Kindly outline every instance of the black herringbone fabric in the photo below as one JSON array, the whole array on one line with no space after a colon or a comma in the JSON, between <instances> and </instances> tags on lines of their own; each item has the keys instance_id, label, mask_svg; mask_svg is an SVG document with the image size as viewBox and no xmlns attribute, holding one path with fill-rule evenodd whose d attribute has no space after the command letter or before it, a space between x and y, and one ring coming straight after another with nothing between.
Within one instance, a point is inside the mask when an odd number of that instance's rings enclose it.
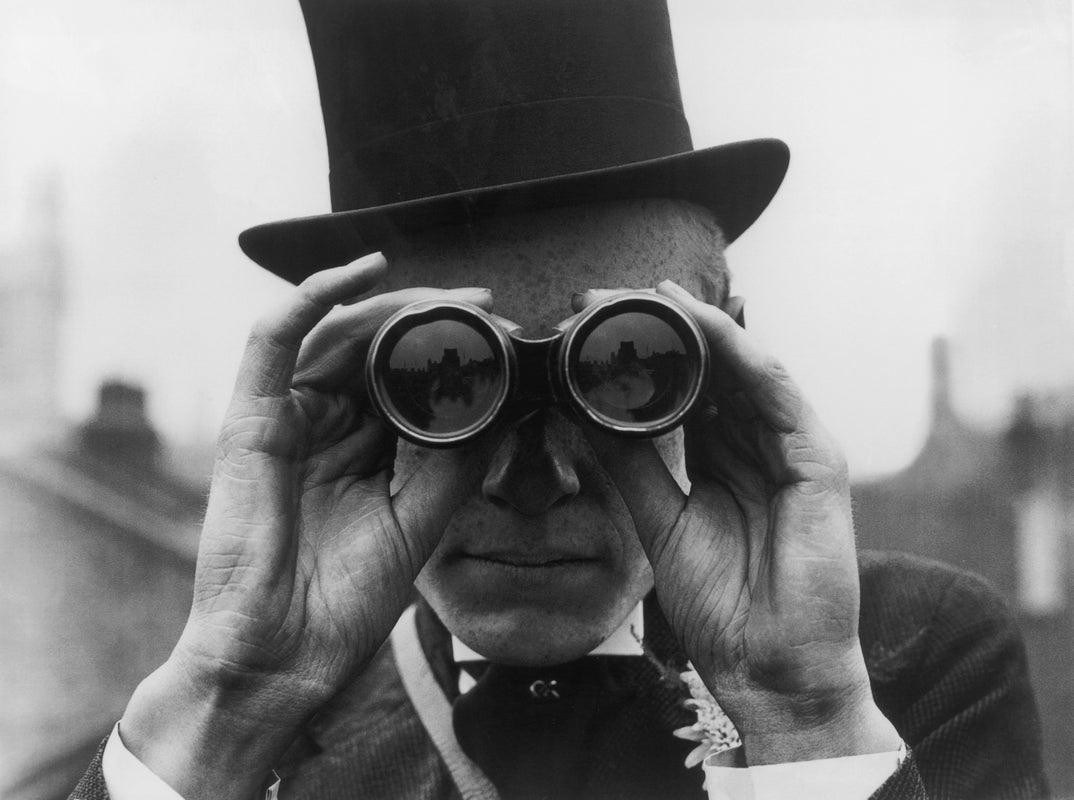
<instances>
[{"instance_id":1,"label":"black herringbone fabric","mask_svg":"<svg viewBox=\"0 0 1074 800\"><path fill-rule=\"evenodd\" d=\"M923 784L913 756L911 753L905 762L872 796L869 800L931 800Z\"/></svg>"},{"instance_id":2,"label":"black herringbone fabric","mask_svg":"<svg viewBox=\"0 0 1074 800\"><path fill-rule=\"evenodd\" d=\"M69 800L108 800L109 797L101 768L101 761L107 741L106 737L101 743L88 769L70 795Z\"/></svg>"},{"instance_id":3,"label":"black herringbone fabric","mask_svg":"<svg viewBox=\"0 0 1074 800\"><path fill-rule=\"evenodd\" d=\"M860 556L862 587L861 638L877 702L912 749L912 758L875 793L872 800L1038 800L1047 796L1040 756L1040 727L1029 684L1021 639L1006 607L983 582L969 574L913 557L864 553ZM320 714L280 768L284 780L281 797L290 800L333 800L419 798L426 800L456 800L459 794L416 716L397 676L389 647L384 648L364 675ZM73 800L106 800L99 754L73 795ZM442 683L449 689L455 673L443 660L448 649L426 631L422 642ZM650 751L631 736L616 739L638 751L619 753L618 760L643 770ZM639 712L615 723L631 727L648 712ZM653 731L654 738L668 736L664 731Z\"/></svg>"}]
</instances>

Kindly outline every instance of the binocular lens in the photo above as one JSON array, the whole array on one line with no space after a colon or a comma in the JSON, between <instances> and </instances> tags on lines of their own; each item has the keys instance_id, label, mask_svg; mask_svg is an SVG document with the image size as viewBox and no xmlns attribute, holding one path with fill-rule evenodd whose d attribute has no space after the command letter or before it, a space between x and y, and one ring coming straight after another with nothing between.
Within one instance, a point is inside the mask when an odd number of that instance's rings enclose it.
<instances>
[{"instance_id":1,"label":"binocular lens","mask_svg":"<svg viewBox=\"0 0 1074 800\"><path fill-rule=\"evenodd\" d=\"M465 438L497 413L507 394L509 376L504 368L500 345L488 324L464 311L445 318L445 309L441 305L430 314L412 313L410 319L389 329L388 335L377 347L379 363L372 375L383 411L397 426L414 437L448 444Z\"/></svg>"},{"instance_id":2,"label":"binocular lens","mask_svg":"<svg viewBox=\"0 0 1074 800\"><path fill-rule=\"evenodd\" d=\"M673 304L659 297L635 294L613 298L595 307L570 333L565 344L564 379L579 408L595 423L623 434L649 436L668 431L679 424L693 406L701 391L707 372L708 353L702 335L690 318Z\"/></svg>"},{"instance_id":3,"label":"binocular lens","mask_svg":"<svg viewBox=\"0 0 1074 800\"><path fill-rule=\"evenodd\" d=\"M689 357L687 347L678 333L668 323L648 313L628 312L604 319L578 342L574 378L578 392L592 410L617 425L649 427L664 420L684 406L697 379L698 361Z\"/></svg>"}]
</instances>

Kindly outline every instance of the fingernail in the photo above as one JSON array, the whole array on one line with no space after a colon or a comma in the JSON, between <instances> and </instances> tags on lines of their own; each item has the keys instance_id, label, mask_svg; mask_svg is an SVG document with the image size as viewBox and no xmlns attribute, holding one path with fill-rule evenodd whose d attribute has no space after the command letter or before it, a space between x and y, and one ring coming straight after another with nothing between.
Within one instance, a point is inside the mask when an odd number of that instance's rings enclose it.
<instances>
[{"instance_id":1,"label":"fingernail","mask_svg":"<svg viewBox=\"0 0 1074 800\"><path fill-rule=\"evenodd\" d=\"M354 263L370 264L375 263L378 261L386 263L386 259L384 255L380 250L363 256L358 259Z\"/></svg>"},{"instance_id":2,"label":"fingernail","mask_svg":"<svg viewBox=\"0 0 1074 800\"><path fill-rule=\"evenodd\" d=\"M486 310L491 310L492 304L492 294L490 289L482 287L462 287L454 289L448 291L457 298L464 301L483 308Z\"/></svg>"}]
</instances>

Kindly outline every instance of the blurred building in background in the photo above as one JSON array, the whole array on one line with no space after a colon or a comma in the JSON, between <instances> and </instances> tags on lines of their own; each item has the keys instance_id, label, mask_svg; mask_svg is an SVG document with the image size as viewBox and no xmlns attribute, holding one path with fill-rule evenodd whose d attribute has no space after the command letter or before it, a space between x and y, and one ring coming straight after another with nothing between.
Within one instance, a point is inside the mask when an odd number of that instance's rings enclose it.
<instances>
[{"instance_id":1,"label":"blurred building in background","mask_svg":"<svg viewBox=\"0 0 1074 800\"><path fill-rule=\"evenodd\" d=\"M204 488L176 476L184 471L163 445L146 416L146 395L140 387L116 380L101 384L96 412L80 426L62 424L55 401L60 370L59 337L64 305L64 251L56 231L58 204L53 184L48 184L34 206L26 238L0 256L0 653L0 752L0 796L14 800L65 798L140 680L165 658L180 630L189 606L198 524L204 501Z\"/></svg>"},{"instance_id":2,"label":"blurred building in background","mask_svg":"<svg viewBox=\"0 0 1074 800\"><path fill-rule=\"evenodd\" d=\"M978 430L964 422L952 405L948 345L939 339L933 347L932 425L922 450L908 467L894 475L854 486L855 524L860 547L906 551L937 559L986 576L1007 600L1021 622L1044 729L1046 766L1057 797L1074 796L1074 764L1068 756L1074 737L1074 682L1070 671L1074 658L1074 616L1070 601L1074 593L1071 540L1074 533L1074 392L1017 398L1009 423L1003 430Z\"/></svg>"}]
</instances>

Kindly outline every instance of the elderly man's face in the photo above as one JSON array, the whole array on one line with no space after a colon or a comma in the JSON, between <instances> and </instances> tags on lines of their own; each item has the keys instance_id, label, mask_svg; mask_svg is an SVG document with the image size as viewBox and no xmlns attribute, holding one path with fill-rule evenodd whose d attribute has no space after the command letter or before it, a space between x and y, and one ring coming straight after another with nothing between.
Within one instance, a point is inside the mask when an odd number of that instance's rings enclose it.
<instances>
[{"instance_id":1,"label":"elderly man's face","mask_svg":"<svg viewBox=\"0 0 1074 800\"><path fill-rule=\"evenodd\" d=\"M606 638L650 589L653 577L622 499L594 456L579 425L557 411L549 410L506 428L495 442L471 448L468 457L479 460L484 482L449 521L443 539L417 580L418 587L450 630L479 653L506 663L553 664L580 657ZM711 302L723 301L722 236L706 211L685 203L661 200L594 205L505 217L475 229L444 229L402 242L388 252L390 289L408 286L483 286L492 289L495 313L522 325L528 333L545 331L571 315L571 294L591 288L649 288L668 277ZM680 433L675 431L658 442L668 467L684 482ZM403 442L397 464L397 480L404 482L426 451Z\"/></svg>"}]
</instances>

